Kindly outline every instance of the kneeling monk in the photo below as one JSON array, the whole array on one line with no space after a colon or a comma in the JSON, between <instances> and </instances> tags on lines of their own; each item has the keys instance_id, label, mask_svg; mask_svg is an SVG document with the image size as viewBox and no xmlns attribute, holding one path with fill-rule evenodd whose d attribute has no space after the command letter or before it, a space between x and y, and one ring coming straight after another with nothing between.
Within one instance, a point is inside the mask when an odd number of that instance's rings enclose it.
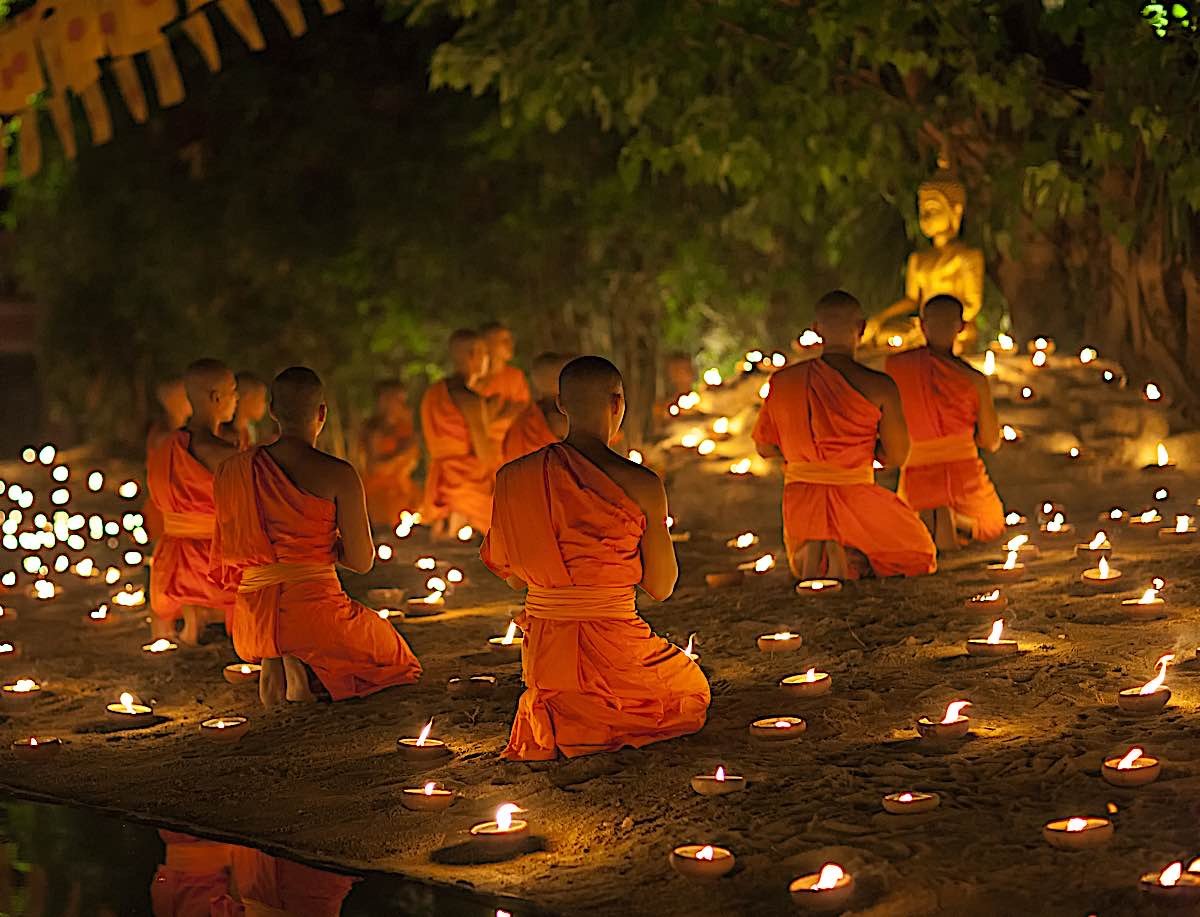
<instances>
[{"instance_id":1,"label":"kneeling monk","mask_svg":"<svg viewBox=\"0 0 1200 917\"><path fill-rule=\"evenodd\" d=\"M919 512L940 550L955 550L968 540L987 541L1000 537L1005 529L1003 508L977 449L998 450L1002 436L987 377L953 354L954 343L965 327L962 302L952 296L940 295L929 299L921 309L921 325L928 346L889 357L885 369L898 385L912 444L900 475L899 496Z\"/></svg>"},{"instance_id":2,"label":"kneeling monk","mask_svg":"<svg viewBox=\"0 0 1200 917\"><path fill-rule=\"evenodd\" d=\"M708 684L699 667L678 648L655 635L637 613L634 596L638 585L658 601L672 593L679 569L666 525L666 494L658 475L615 454L608 446L623 421L625 406L621 375L609 361L591 356L573 360L562 370L559 401L569 423L568 437L500 469L492 525L482 550L483 561L515 589L528 589L524 611L517 623L524 629L523 674L526 685L503 757L521 760L550 760L560 751L569 757L642 745L695 732L703 726L710 697Z\"/></svg>"},{"instance_id":3,"label":"kneeling monk","mask_svg":"<svg viewBox=\"0 0 1200 917\"><path fill-rule=\"evenodd\" d=\"M263 663L259 692L264 704L313 700L303 663L309 665L334 700L367 695L391 686L416 682L422 668L392 625L345 594L335 571L335 562L357 572L368 572L373 564L374 550L361 481L351 465L314 448L327 414L321 380L308 368L294 367L281 372L271 385L271 411L281 433L276 443L239 453L219 468L214 487L218 522L212 550L213 577L238 593L231 629L235 648L242 660Z\"/></svg>"},{"instance_id":4,"label":"kneeling monk","mask_svg":"<svg viewBox=\"0 0 1200 917\"><path fill-rule=\"evenodd\" d=\"M824 342L822 358L799 363L775 373L752 435L763 458L782 457L786 463L783 505L785 544L792 572L803 580L823 575L836 579L853 578L861 572L847 562L846 548L864 555L872 571L879 576L928 574L936 570L935 546L916 513L891 492L874 484L873 458L878 457L885 466L901 466L908 455L909 441L899 395L891 379L856 362L855 351L866 325L859 301L845 291L833 291L817 302L814 327Z\"/></svg>"},{"instance_id":5,"label":"kneeling monk","mask_svg":"<svg viewBox=\"0 0 1200 917\"><path fill-rule=\"evenodd\" d=\"M208 577L210 547L214 529L213 473L222 461L236 453L236 448L219 436L220 426L232 418L237 404L236 384L232 372L221 362L205 358L190 365L183 377L192 412L186 426L165 436L151 449L147 461L147 480L151 499L163 516L163 533L154 550L150 580L153 637L173 638L176 621L182 617L184 624L178 639L187 644L196 644L206 623L224 620L235 604L233 594L216 586Z\"/></svg>"},{"instance_id":6,"label":"kneeling monk","mask_svg":"<svg viewBox=\"0 0 1200 917\"><path fill-rule=\"evenodd\" d=\"M567 359L556 353L543 353L535 359L532 372L533 383L537 398L522 411L504 436L502 452L504 462L510 462L552 443L561 441L567 432L566 418L558 409L557 403L559 376Z\"/></svg>"}]
</instances>

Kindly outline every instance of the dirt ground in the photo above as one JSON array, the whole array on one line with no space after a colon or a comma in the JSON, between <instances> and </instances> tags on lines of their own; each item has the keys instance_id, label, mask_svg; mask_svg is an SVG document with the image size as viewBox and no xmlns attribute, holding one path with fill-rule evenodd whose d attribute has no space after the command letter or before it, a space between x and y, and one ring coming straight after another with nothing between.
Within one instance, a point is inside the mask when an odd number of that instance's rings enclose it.
<instances>
[{"instance_id":1,"label":"dirt ground","mask_svg":"<svg viewBox=\"0 0 1200 917\"><path fill-rule=\"evenodd\" d=\"M1200 683L1197 551L1114 530L1114 563L1130 587L1116 597L1083 595L1071 549L1094 532L1096 515L1114 505L1141 510L1161 485L1170 488L1163 515L1195 506L1197 481L1183 474L1070 469L1021 449L1003 451L992 467L1007 505L1031 513L1044 498L1063 502L1085 538L1045 539L1027 582L1005 586L1007 635L1020 641L1019 657L988 661L965 656L964 640L987 635L992 618L964 608L964 599L990 587L982 568L1000 556L996 548L976 548L944 561L938 575L918 580L864 581L815 603L798 600L783 565L734 589L709 591L703 574L779 548L778 478L672 477L671 495L683 529L720 501L723 523L692 527L690 541L680 544L682 583L668 603L641 602L644 615L659 632L681 645L693 631L714 696L707 727L697 735L639 750L547 764L507 763L499 759L519 690L519 662L498 662L485 640L503 631L517 597L484 570L468 546L432 550L443 566L459 563L468 574L441 617L397 623L426 666L422 683L359 701L263 713L253 688L225 685L220 670L236 658L218 629L201 648L148 657L144 612L123 612L108 626L82 620L110 591L61 576L68 589L52 602L37 602L16 590L0 598L18 619L0 622L0 638L20 644L21 658L0 662L4 682L31 676L44 685L42 698L4 711L3 742L33 733L63 737L66 750L52 763L25 763L5 751L0 783L11 791L95 806L347 867L391 872L504 897L512 914L747 915L789 913L788 881L834 860L855 876L858 889L848 912L873 915L1156 914L1136 888L1139 875L1200 851L1200 745L1194 735ZM507 800L526 808L535 836L528 852L501 862L484 862L466 841L468 828ZM1064 854L1044 844L1040 827L1050 818L1102 813L1115 804L1115 838L1102 850ZM718 843L737 854L736 871L715 883L695 883L672 873L667 853L683 843ZM1171 704L1159 714L1136 718L1117 711L1116 693L1149 680L1159 655L1174 651ZM1158 782L1136 790L1112 789L1099 776L1100 762L1137 744L1165 762ZM396 544L396 558L366 577L346 580L353 595L380 584L420 590L424 577L411 562L429 549L415 537ZM913 724L959 698L972 701L970 737L944 748L919 741ZM431 767L406 763L395 751L396 738L415 735L429 717L454 756ZM773 713L803 716L809 729L797 743L764 746L749 739L748 723ZM103 707L126 689L152 702L159 721L144 729L118 729L106 720ZM462 795L445 814L414 814L401 807L400 789L440 780ZM835 690L825 699L799 703L780 692L778 680L813 666L832 674ZM881 812L881 796L906 789L936 790L943 804L927 816L896 817ZM1117 600L1138 594L1154 575L1167 580L1165 614L1152 620L1130 620ZM713 800L693 794L688 779L720 765L749 780L743 793ZM237 745L212 744L198 734L203 718L238 714L251 718L251 732ZM499 689L485 700L451 698L448 677L496 673ZM788 627L805 638L795 654L759 654L754 637ZM742 553L724 546L727 539L749 528L762 535L762 545ZM28 466L4 466L0 478L37 477Z\"/></svg>"}]
</instances>

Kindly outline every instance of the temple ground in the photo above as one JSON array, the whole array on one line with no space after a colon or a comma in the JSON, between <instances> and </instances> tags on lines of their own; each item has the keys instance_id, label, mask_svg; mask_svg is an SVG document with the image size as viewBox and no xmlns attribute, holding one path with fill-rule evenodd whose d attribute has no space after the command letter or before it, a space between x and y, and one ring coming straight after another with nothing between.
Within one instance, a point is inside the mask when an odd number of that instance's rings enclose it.
<instances>
[{"instance_id":1,"label":"temple ground","mask_svg":"<svg viewBox=\"0 0 1200 917\"><path fill-rule=\"evenodd\" d=\"M788 881L835 860L857 877L856 914L1154 913L1135 888L1139 874L1196 852L1200 754L1194 724L1200 697L1195 549L1114 532L1115 562L1134 596L1155 575L1168 580L1166 614L1157 620L1130 621L1115 598L1081 595L1072 537L1048 543L1028 582L1006 587L1008 635L1022 644L1018 658L989 661L965 657L964 641L987 635L992 617L967 611L963 599L990 587L980 571L998 552L979 548L946 562L938 576L919 580L865 581L816 604L798 601L782 568L748 580L743 588L708 592L703 574L778 548L777 478L723 484L709 478L712 488L740 487L739 507L720 530L695 530L681 548L682 586L666 604L641 603L656 630L682 645L693 631L714 693L708 724L699 735L638 750L547 764L508 763L499 758L520 689L518 662L498 663L485 641L503 630L516 597L486 573L467 547L433 550L441 561L462 563L469 575L444 617L398 624L426 666L422 684L354 702L262 712L253 688L225 685L220 670L235 657L218 630L203 647L150 658L142 614L127 612L114 624L89 627L81 618L107 591L72 587L55 601L39 603L15 592L0 600L20 613L1 634L22 647L23 657L2 664L5 676L37 678L46 691L27 711L7 709L3 735L58 734L68 745L57 759L41 766L6 758L0 782L8 790L98 807L344 867L392 872L514 898L506 907L571 914L765 914L789 912ZM1043 498L1062 500L1086 537L1098 512L1114 504L1140 509L1163 482L1177 508L1192 504L1197 487L1172 477L1105 474L1103 488L1049 469L1046 481L1003 487L1007 505L1030 510ZM466 842L468 829L507 800L526 808L535 838L528 853L502 862L484 863ZM1102 813L1115 803L1116 838L1103 850L1069 854L1045 846L1040 827L1050 818ZM691 842L725 845L738 856L736 872L705 886L674 875L666 857L673 846ZM1159 782L1137 790L1116 790L1099 779L1100 760L1138 743L1166 762ZM1166 712L1139 719L1118 712L1116 691L1146 682L1159 654L1178 653L1167 682L1175 694ZM971 700L972 736L944 750L919 742L912 724L958 698ZM384 583L419 589L423 579L411 563L427 546L404 540L394 561L347 585L357 594ZM395 752L396 738L414 735L429 718L454 757L429 769L407 763ZM124 689L153 701L161 721L143 730L115 730L103 710ZM750 741L747 724L772 713L804 716L809 730L799 742L767 747ZM414 814L401 807L400 789L441 781L462 794L445 815ZM798 703L776 688L778 679L814 666L833 674L834 692L821 701ZM881 812L880 797L906 788L938 791L943 806L927 816L895 817ZM713 800L692 794L688 779L720 764L750 781L742 794ZM252 731L237 745L212 744L198 734L202 719L235 713L251 717ZM500 676L496 696L482 701L448 697L447 678L487 672ZM760 655L754 637L787 628L803 634L804 646L794 655ZM681 519L713 495L680 485L671 490ZM724 542L746 528L762 533L763 544L741 556ZM1024 460L1013 452L996 473L1017 481Z\"/></svg>"}]
</instances>

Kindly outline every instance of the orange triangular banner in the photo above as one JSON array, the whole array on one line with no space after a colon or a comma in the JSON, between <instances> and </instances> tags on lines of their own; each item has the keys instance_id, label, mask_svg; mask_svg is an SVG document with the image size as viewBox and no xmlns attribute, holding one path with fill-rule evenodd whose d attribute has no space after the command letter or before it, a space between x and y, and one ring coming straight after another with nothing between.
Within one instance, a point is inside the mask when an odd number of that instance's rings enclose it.
<instances>
[{"instance_id":1,"label":"orange triangular banner","mask_svg":"<svg viewBox=\"0 0 1200 917\"><path fill-rule=\"evenodd\" d=\"M303 13L300 6L299 0L271 0L283 20L292 38L297 38L303 35L307 28Z\"/></svg>"},{"instance_id":2,"label":"orange triangular banner","mask_svg":"<svg viewBox=\"0 0 1200 917\"><path fill-rule=\"evenodd\" d=\"M21 121L19 133L19 152L21 175L26 178L30 178L40 170L42 161L42 150L36 108L28 107L21 114Z\"/></svg>"},{"instance_id":3,"label":"orange triangular banner","mask_svg":"<svg viewBox=\"0 0 1200 917\"><path fill-rule=\"evenodd\" d=\"M47 98L47 104L55 130L62 146L64 154L68 160L75 160L77 156L77 147L69 104L65 96L61 94L56 94Z\"/></svg>"},{"instance_id":4,"label":"orange triangular banner","mask_svg":"<svg viewBox=\"0 0 1200 917\"><path fill-rule=\"evenodd\" d=\"M248 0L218 0L218 4L230 23L250 49L256 51L262 50L265 46L265 41L263 37L257 20Z\"/></svg>"},{"instance_id":5,"label":"orange triangular banner","mask_svg":"<svg viewBox=\"0 0 1200 917\"><path fill-rule=\"evenodd\" d=\"M142 124L148 119L148 107L139 75L133 57L112 58L111 68L118 87L126 106L135 122Z\"/></svg>"},{"instance_id":6,"label":"orange triangular banner","mask_svg":"<svg viewBox=\"0 0 1200 917\"><path fill-rule=\"evenodd\" d=\"M88 123L92 144L98 146L106 143L112 138L112 124L110 112L100 82L96 82L83 91L80 96Z\"/></svg>"},{"instance_id":7,"label":"orange triangular banner","mask_svg":"<svg viewBox=\"0 0 1200 917\"><path fill-rule=\"evenodd\" d=\"M183 29L199 51L209 71L215 73L221 69L221 61L219 49L210 23L203 11L199 10L188 16L183 23Z\"/></svg>"},{"instance_id":8,"label":"orange triangular banner","mask_svg":"<svg viewBox=\"0 0 1200 917\"><path fill-rule=\"evenodd\" d=\"M169 44L165 37L160 35L160 41L148 49L148 57L151 70L155 81L157 96L160 107L170 107L184 101L185 91L181 76Z\"/></svg>"}]
</instances>

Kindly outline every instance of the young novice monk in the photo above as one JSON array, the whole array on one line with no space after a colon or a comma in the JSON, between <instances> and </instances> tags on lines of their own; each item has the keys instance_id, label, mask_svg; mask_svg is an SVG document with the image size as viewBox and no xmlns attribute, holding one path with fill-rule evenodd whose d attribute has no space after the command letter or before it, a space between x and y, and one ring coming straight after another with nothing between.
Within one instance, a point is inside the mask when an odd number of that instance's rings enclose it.
<instances>
[{"instance_id":1,"label":"young novice monk","mask_svg":"<svg viewBox=\"0 0 1200 917\"><path fill-rule=\"evenodd\" d=\"M862 572L847 561L846 549L862 555L877 576L932 574L936 566L934 544L918 516L892 492L874 484L873 458L887 466L901 466L908 455L909 440L897 387L887 375L870 370L855 360L855 351L866 326L860 304L851 294L838 290L825 295L816 305L814 329L825 341L821 358L794 365L775 373L753 433L760 456L785 460L783 507L785 544L792 572L803 580L816 577L853 578Z\"/></svg>"},{"instance_id":2,"label":"young novice monk","mask_svg":"<svg viewBox=\"0 0 1200 917\"><path fill-rule=\"evenodd\" d=\"M506 463L536 451L546 445L560 441L567 433L567 419L559 410L557 404L559 375L567 359L556 353L543 353L534 360L532 376L537 398L517 418L505 436L503 444L503 459Z\"/></svg>"},{"instance_id":3,"label":"young novice monk","mask_svg":"<svg viewBox=\"0 0 1200 917\"><path fill-rule=\"evenodd\" d=\"M364 478L370 521L376 526L389 528L395 525L402 511L419 509L419 499L411 477L419 458L419 447L415 432L412 411L408 404L406 390L401 382L393 380L382 383L376 388L376 411L366 422L362 438L363 451L366 463Z\"/></svg>"},{"instance_id":4,"label":"young novice monk","mask_svg":"<svg viewBox=\"0 0 1200 917\"><path fill-rule=\"evenodd\" d=\"M281 432L276 443L239 453L219 468L214 487L218 522L212 549L212 576L238 594L232 621L233 647L244 661L261 662L260 697L264 704L313 701L304 664L311 668L334 700L367 695L391 686L416 682L422 670L419 662L391 624L345 595L334 568L337 563L359 573L372 569L374 552L362 485L353 466L314 447L327 415L322 382L310 368L292 367L279 374L271 385L271 410Z\"/></svg>"},{"instance_id":5,"label":"young novice monk","mask_svg":"<svg viewBox=\"0 0 1200 917\"><path fill-rule=\"evenodd\" d=\"M663 484L654 472L626 460L608 447L623 421L625 403L621 375L609 361L591 355L572 360L561 372L559 403L570 424L566 438L505 466L499 472L492 527L481 551L484 562L514 589L527 589L524 611L517 621L524 631L523 674L526 685L503 757L520 760L550 760L560 752L569 757L642 745L699 731L703 727L710 698L707 681L698 666L681 650L655 635L636 612L636 587L660 601L672 593L679 570L666 524L667 504Z\"/></svg>"},{"instance_id":6,"label":"young novice monk","mask_svg":"<svg viewBox=\"0 0 1200 917\"><path fill-rule=\"evenodd\" d=\"M899 496L920 513L940 550L955 550L968 541L987 541L998 538L1005 530L1003 507L977 451L981 448L993 453L1000 445L1001 433L987 377L956 356L952 348L965 326L962 303L952 296L940 295L929 299L921 309L921 324L927 346L889 357L885 369L898 385L912 441L910 453L900 473Z\"/></svg>"},{"instance_id":7,"label":"young novice monk","mask_svg":"<svg viewBox=\"0 0 1200 917\"><path fill-rule=\"evenodd\" d=\"M488 356L487 370L475 387L478 394L488 403L488 433L493 442L493 450L498 459L501 453L501 445L505 435L519 414L531 401L530 385L525 375L518 367L510 365L515 353L515 343L512 331L499 322L492 322L482 327L479 333L485 345Z\"/></svg>"}]
</instances>

